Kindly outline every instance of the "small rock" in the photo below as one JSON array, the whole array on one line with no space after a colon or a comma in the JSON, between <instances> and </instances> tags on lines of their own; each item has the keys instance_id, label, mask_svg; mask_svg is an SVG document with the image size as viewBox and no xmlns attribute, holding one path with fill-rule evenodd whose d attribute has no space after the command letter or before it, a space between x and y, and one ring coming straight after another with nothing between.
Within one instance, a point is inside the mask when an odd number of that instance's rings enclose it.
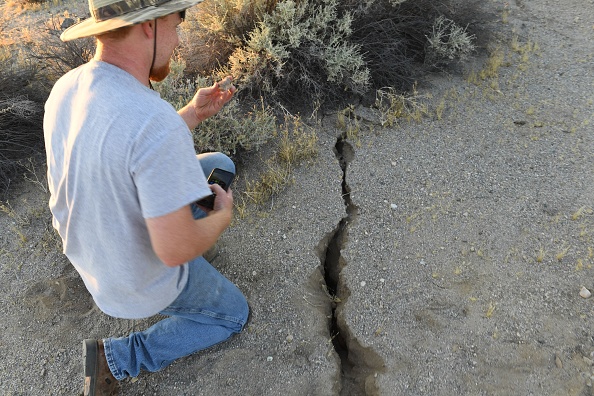
<instances>
[{"instance_id":1,"label":"small rock","mask_svg":"<svg viewBox=\"0 0 594 396\"><path fill-rule=\"evenodd\" d=\"M390 205L390 206L392 210L396 210L397 209L397 205L393 203Z\"/></svg>"},{"instance_id":2,"label":"small rock","mask_svg":"<svg viewBox=\"0 0 594 396\"><path fill-rule=\"evenodd\" d=\"M272 356L268 356L267 359L268 363L269 362L273 361L273 357Z\"/></svg>"},{"instance_id":3,"label":"small rock","mask_svg":"<svg viewBox=\"0 0 594 396\"><path fill-rule=\"evenodd\" d=\"M586 299L591 297L591 293L588 289L583 286L582 286L580 291L579 294L582 298Z\"/></svg>"},{"instance_id":4,"label":"small rock","mask_svg":"<svg viewBox=\"0 0 594 396\"><path fill-rule=\"evenodd\" d=\"M292 335L289 335L286 337L286 341L289 343L291 343L293 340L294 339Z\"/></svg>"},{"instance_id":5,"label":"small rock","mask_svg":"<svg viewBox=\"0 0 594 396\"><path fill-rule=\"evenodd\" d=\"M360 283L361 287L365 287L366 286L366 282L365 281L361 281Z\"/></svg>"},{"instance_id":6,"label":"small rock","mask_svg":"<svg viewBox=\"0 0 594 396\"><path fill-rule=\"evenodd\" d=\"M562 367L563 369L563 364L559 356L559 355L556 354L555 357L555 363L556 367L561 369Z\"/></svg>"}]
</instances>

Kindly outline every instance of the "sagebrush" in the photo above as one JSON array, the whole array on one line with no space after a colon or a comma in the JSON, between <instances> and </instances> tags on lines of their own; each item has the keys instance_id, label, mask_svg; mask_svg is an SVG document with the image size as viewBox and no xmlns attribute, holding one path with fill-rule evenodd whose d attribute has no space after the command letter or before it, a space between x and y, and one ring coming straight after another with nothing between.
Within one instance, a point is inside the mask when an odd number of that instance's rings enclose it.
<instances>
[{"instance_id":1,"label":"sagebrush","mask_svg":"<svg viewBox=\"0 0 594 396\"><path fill-rule=\"evenodd\" d=\"M39 77L38 70L32 65L23 64L16 68L12 59L8 57L0 58L0 198L4 196L20 168L19 161L25 158L34 156L43 152L43 136L42 125L44 92L37 82Z\"/></svg>"},{"instance_id":2,"label":"sagebrush","mask_svg":"<svg viewBox=\"0 0 594 396\"><path fill-rule=\"evenodd\" d=\"M219 78L226 74L232 74L243 92L291 104L329 103L336 105L348 94L364 95L372 89L388 87L407 91L426 70L424 66L446 63L468 55L474 48L472 44L473 36L444 15L449 13L447 4L430 0L405 1L397 0L338 1L334 0L286 0L282 1L262 0L207 0L190 15L184 29L182 53L189 62L188 70L208 75L215 73Z\"/></svg>"},{"instance_id":3,"label":"sagebrush","mask_svg":"<svg viewBox=\"0 0 594 396\"><path fill-rule=\"evenodd\" d=\"M235 97L228 103L215 115L205 120L192 132L196 150L200 152L209 151L219 151L228 154L235 154L238 150L245 151L256 150L270 139L276 132L276 119L271 108L262 102L253 104L251 108L242 106ZM177 58L171 62L171 72L167 78L161 82L153 84L155 90L159 92L162 98L168 101L178 110L187 104L199 88L209 86L214 82L210 79L202 77L190 78L184 73L186 65L185 60Z\"/></svg>"},{"instance_id":4,"label":"sagebrush","mask_svg":"<svg viewBox=\"0 0 594 396\"><path fill-rule=\"evenodd\" d=\"M256 97L263 96L288 102L294 102L305 97L325 100L340 97L346 91L363 94L369 88L369 72L366 67L360 46L349 39L351 33L352 13L340 9L338 0L323 0L277 1L265 0L247 1L207 0L188 19L188 36L191 43L186 42L182 51L192 62L190 68L205 73L214 73L220 77L226 74L233 75L238 87Z\"/></svg>"}]
</instances>

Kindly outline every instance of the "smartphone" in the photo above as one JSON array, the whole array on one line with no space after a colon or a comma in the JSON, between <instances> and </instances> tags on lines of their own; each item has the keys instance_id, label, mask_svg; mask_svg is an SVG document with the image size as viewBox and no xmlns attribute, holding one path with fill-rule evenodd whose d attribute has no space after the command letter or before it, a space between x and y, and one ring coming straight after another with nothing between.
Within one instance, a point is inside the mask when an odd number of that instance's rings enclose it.
<instances>
[{"instance_id":1,"label":"smartphone","mask_svg":"<svg viewBox=\"0 0 594 396\"><path fill-rule=\"evenodd\" d=\"M221 186L226 192L234 179L234 174L219 168L215 168L210 174L207 180L208 184L217 184ZM205 207L209 209L213 209L216 194L212 194L196 202L196 204Z\"/></svg>"}]
</instances>

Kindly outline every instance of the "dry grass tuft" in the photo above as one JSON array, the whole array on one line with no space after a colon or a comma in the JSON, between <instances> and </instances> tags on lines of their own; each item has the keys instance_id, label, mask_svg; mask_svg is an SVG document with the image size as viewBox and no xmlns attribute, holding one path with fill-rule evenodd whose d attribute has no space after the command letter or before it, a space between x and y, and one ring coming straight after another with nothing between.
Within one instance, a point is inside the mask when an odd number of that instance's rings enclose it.
<instances>
[{"instance_id":1,"label":"dry grass tuft","mask_svg":"<svg viewBox=\"0 0 594 396\"><path fill-rule=\"evenodd\" d=\"M42 98L39 87L35 83L38 76L36 68L30 67L15 68L10 59L0 60L0 179L0 195L6 194L11 183L20 168L19 161L43 151L43 134L41 129L43 113Z\"/></svg>"},{"instance_id":2,"label":"dry grass tuft","mask_svg":"<svg viewBox=\"0 0 594 396\"><path fill-rule=\"evenodd\" d=\"M411 122L420 122L422 118L429 115L429 108L426 97L418 94L415 87L411 93L401 93L391 88L377 90L376 107L380 114L380 119L382 126L392 126L396 124L402 119Z\"/></svg>"}]
</instances>

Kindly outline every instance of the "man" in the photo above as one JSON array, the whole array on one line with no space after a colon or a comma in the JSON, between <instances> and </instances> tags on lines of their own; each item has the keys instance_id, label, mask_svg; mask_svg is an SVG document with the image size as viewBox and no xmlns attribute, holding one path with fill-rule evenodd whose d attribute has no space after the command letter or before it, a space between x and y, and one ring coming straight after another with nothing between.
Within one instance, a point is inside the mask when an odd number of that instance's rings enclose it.
<instances>
[{"instance_id":1,"label":"man","mask_svg":"<svg viewBox=\"0 0 594 396\"><path fill-rule=\"evenodd\" d=\"M196 156L190 132L203 120L217 113L233 96L236 87L223 90L218 83L198 91L189 104L178 112L150 89L150 80L159 81L167 77L171 55L180 41L176 30L188 8L202 0L91 0L89 4L92 17L64 31L61 37L64 41L91 36L98 38L95 59L62 77L53 88L45 108L44 128L53 223L63 239L64 252L78 271L99 308L111 316L131 319L147 317L159 313L168 317L146 330L133 333L126 337L83 341L84 395L107 395L117 392L118 380L139 375L140 370L157 371L179 358L218 343L241 331L248 318L249 309L245 298L237 287L215 270L202 256L214 243L231 222L233 202L232 191L225 192L218 184L208 185L206 175L215 167L235 173L234 163L219 152ZM213 193L217 194L213 209L198 208L194 202Z\"/></svg>"}]
</instances>

